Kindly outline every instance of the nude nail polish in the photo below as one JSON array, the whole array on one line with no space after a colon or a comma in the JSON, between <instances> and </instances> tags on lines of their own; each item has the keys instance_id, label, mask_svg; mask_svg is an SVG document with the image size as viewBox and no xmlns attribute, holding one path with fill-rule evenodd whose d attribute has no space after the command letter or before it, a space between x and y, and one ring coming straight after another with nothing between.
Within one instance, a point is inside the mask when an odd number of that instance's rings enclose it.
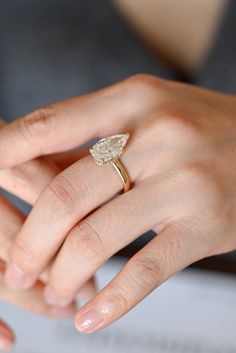
<instances>
[{"instance_id":1,"label":"nude nail polish","mask_svg":"<svg viewBox=\"0 0 236 353\"><path fill-rule=\"evenodd\" d=\"M91 333L97 330L101 325L104 320L104 319L99 313L96 309L90 309L90 310L86 312L81 316L77 316L75 323L76 327L80 332L85 333Z\"/></svg>"}]
</instances>

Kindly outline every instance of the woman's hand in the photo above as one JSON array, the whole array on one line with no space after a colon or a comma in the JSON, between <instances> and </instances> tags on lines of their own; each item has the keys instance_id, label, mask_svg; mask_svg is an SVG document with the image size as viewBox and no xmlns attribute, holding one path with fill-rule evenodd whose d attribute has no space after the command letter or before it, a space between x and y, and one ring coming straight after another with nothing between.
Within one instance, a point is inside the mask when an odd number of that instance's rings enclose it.
<instances>
[{"instance_id":1,"label":"woman's hand","mask_svg":"<svg viewBox=\"0 0 236 353\"><path fill-rule=\"evenodd\" d=\"M53 179L42 193L14 243L11 253L11 262L6 273L7 282L14 285L15 278L19 288L27 282L29 288L57 253L49 275L49 284L44 292L47 303L64 306L69 304L78 290L109 257L151 228L159 234L134 256L111 282L77 313L76 324L79 330L89 333L105 327L123 315L172 275L201 258L234 250L236 245L236 202L236 98L173 82L165 81L149 76L139 75L96 93L54 104L40 109L3 128L0 133L0 167L7 168L39 156L74 148L93 138L130 131L131 137L121 158L133 182L131 190L116 198L112 197L123 187L121 181L111 166L97 166L89 155L76 162Z\"/></svg>"},{"instance_id":2,"label":"woman's hand","mask_svg":"<svg viewBox=\"0 0 236 353\"><path fill-rule=\"evenodd\" d=\"M25 310L38 314L46 316L53 318L62 319L73 317L74 312L75 314L75 309L72 305L64 309L53 307L45 302L43 295L43 291L44 287L42 283L38 282L30 289L26 291L24 290L20 290L14 291L9 289L6 285L4 279L4 271L5 265L1 260L0 263L0 300L3 301L9 302ZM11 328L0 318L0 351L4 351L4 352L12 350L15 342L15 336Z\"/></svg>"},{"instance_id":3,"label":"woman's hand","mask_svg":"<svg viewBox=\"0 0 236 353\"><path fill-rule=\"evenodd\" d=\"M4 189L33 206L42 191L51 180L61 171L85 155L85 151L81 150L68 153L53 155L49 158L38 158L15 167L6 169L0 171L0 187ZM1 216L0 223L0 260L7 262L9 261L10 249L26 218L23 214L4 197L0 195L0 212ZM87 300L96 293L95 279L91 278L85 285L77 295L78 299ZM40 278L44 283L47 282L49 269L49 266L42 274Z\"/></svg>"},{"instance_id":4,"label":"woman's hand","mask_svg":"<svg viewBox=\"0 0 236 353\"><path fill-rule=\"evenodd\" d=\"M32 312L56 318L71 318L76 309L72 305L65 308L57 308L46 303L43 297L43 293L44 287L43 282L37 282L33 288L27 291L22 290L18 291L9 290L6 285L3 276L5 265L9 260L10 249L14 240L25 220L25 216L8 201L4 198L0 196L0 291L0 300L7 301ZM0 186L4 189L14 194L18 197L32 205L34 204L39 195L45 187L58 173L69 165L83 156L84 151L67 154L54 155L50 158L39 158L25 163L19 166L0 171ZM12 348L15 338L11 328L0 319L0 350L6 351ZM91 279L78 294L78 297L86 300L95 294L95 288L94 279ZM48 268L41 276L41 280L46 282L48 275ZM0 120L1 127L5 124Z\"/></svg>"},{"instance_id":5,"label":"woman's hand","mask_svg":"<svg viewBox=\"0 0 236 353\"><path fill-rule=\"evenodd\" d=\"M27 291L22 290L18 291L11 291L6 285L3 277L5 265L3 259L6 263L9 259L9 251L16 235L22 226L25 219L25 216L4 198L0 196L0 213L1 217L0 222L0 300L7 301L32 312L56 318L67 318L73 315L75 308L71 306L65 309L56 308L46 304L42 294L44 288L43 284L38 282L33 288ZM55 163L47 161L42 158L28 162L23 165L7 170L0 170L0 185L6 189L29 203L34 204L41 191L47 184L60 170ZM12 349L15 340L15 336L11 329L7 324L0 320L0 351L7 351ZM47 277L45 272L44 277Z\"/></svg>"}]
</instances>

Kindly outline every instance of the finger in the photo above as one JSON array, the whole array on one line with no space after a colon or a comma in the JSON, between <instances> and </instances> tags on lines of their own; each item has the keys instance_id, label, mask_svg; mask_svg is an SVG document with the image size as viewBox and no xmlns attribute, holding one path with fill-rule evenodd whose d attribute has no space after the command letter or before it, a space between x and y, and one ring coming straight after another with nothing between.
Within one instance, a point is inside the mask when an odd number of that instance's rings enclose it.
<instances>
[{"instance_id":1,"label":"finger","mask_svg":"<svg viewBox=\"0 0 236 353\"><path fill-rule=\"evenodd\" d=\"M29 203L33 205L35 201L40 193L47 184L59 171L58 167L49 161L37 158L37 160L31 161L17 167L14 167L10 170L0 170L0 186ZM15 237L25 221L25 216L8 201L2 197L0 197L0 212L1 216L0 231L0 258L7 262L9 261L10 250ZM88 153L86 149L81 151L74 151L57 155L52 158L60 167L68 165L73 161L81 158L86 153ZM95 292L94 281L93 279L87 284L85 284L84 289L79 296L84 299L88 298ZM48 267L40 277L45 282L47 282L49 269ZM5 124L1 118L0 123L1 125Z\"/></svg>"},{"instance_id":2,"label":"finger","mask_svg":"<svg viewBox=\"0 0 236 353\"><path fill-rule=\"evenodd\" d=\"M46 185L52 180L54 176L58 174L60 170L58 166L51 160L44 158L40 158L24 163L16 167L13 167L9 169L4 169L0 171L0 187L32 205L36 200ZM0 118L0 127L7 126L3 119Z\"/></svg>"},{"instance_id":3,"label":"finger","mask_svg":"<svg viewBox=\"0 0 236 353\"><path fill-rule=\"evenodd\" d=\"M51 160L62 170L66 169L68 167L84 157L89 154L88 148L80 148L79 150L75 150L62 153L55 154L49 155L50 160Z\"/></svg>"},{"instance_id":4,"label":"finger","mask_svg":"<svg viewBox=\"0 0 236 353\"><path fill-rule=\"evenodd\" d=\"M78 330L85 333L91 333L100 330L118 319L125 314L165 281L170 277L190 264L204 256L208 250L196 239L199 235L193 234L180 224L176 223L168 226L155 238L132 258L114 279L86 305L79 311L75 319L75 324Z\"/></svg>"},{"instance_id":5,"label":"finger","mask_svg":"<svg viewBox=\"0 0 236 353\"><path fill-rule=\"evenodd\" d=\"M0 259L4 260L5 262L9 262L10 252L11 247L14 239L19 230L22 226L25 219L25 216L18 210L7 200L0 196L0 213L1 217L0 228Z\"/></svg>"},{"instance_id":6,"label":"finger","mask_svg":"<svg viewBox=\"0 0 236 353\"><path fill-rule=\"evenodd\" d=\"M88 153L87 149L79 151L73 151L52 156L52 160L56 162L55 164L48 160L41 158L25 163L18 167L14 167L10 170L0 170L0 186L31 204L34 204L39 195L43 189L59 171L64 166L70 165L72 162L81 158ZM0 196L0 212L1 216L0 229L0 258L7 262L9 261L10 249L16 235L22 226L25 220L25 216L10 203L7 200ZM79 296L87 301L96 292L95 287L95 280L92 278L84 287ZM49 268L44 272L40 278L45 282L47 281ZM0 123L1 127L6 124L1 118Z\"/></svg>"},{"instance_id":7,"label":"finger","mask_svg":"<svg viewBox=\"0 0 236 353\"><path fill-rule=\"evenodd\" d=\"M54 318L65 319L72 318L75 313L75 306L71 305L65 308L60 308L51 306L46 304L43 298L43 288L44 288L42 284L38 282L34 287L27 291L21 290L15 291L11 291L9 288L1 289L4 293L0 296L3 297L5 301L9 302L27 311L37 314Z\"/></svg>"},{"instance_id":8,"label":"finger","mask_svg":"<svg viewBox=\"0 0 236 353\"><path fill-rule=\"evenodd\" d=\"M153 187L149 182L144 184L139 184L128 192L111 201L90 215L79 223L69 234L54 263L50 272L49 283L45 291L45 298L47 302L54 305L64 306L69 304L77 291L105 261L111 257L116 252L130 243L157 223L157 217L162 220L166 211L164 207L160 210L157 210L156 203L156 197L153 196ZM63 273L68 273L69 270L70 276L63 277Z\"/></svg>"},{"instance_id":9,"label":"finger","mask_svg":"<svg viewBox=\"0 0 236 353\"><path fill-rule=\"evenodd\" d=\"M72 317L75 313L75 306L71 305L66 308L60 309L62 308L57 308L49 305L44 301L43 296L43 292L44 286L38 281L34 287L27 291L21 290L15 291L11 291L5 284L3 276L4 269L4 265L1 260L0 269L0 300L9 302L23 309L37 314L44 315L54 318L58 318L64 319Z\"/></svg>"},{"instance_id":10,"label":"finger","mask_svg":"<svg viewBox=\"0 0 236 353\"><path fill-rule=\"evenodd\" d=\"M0 187L7 191L11 193L30 204L34 204L38 197L41 192L48 183L59 173L60 169L51 161L41 158L39 158L32 161L24 163L16 167L13 167L9 169L4 169L0 171Z\"/></svg>"},{"instance_id":11,"label":"finger","mask_svg":"<svg viewBox=\"0 0 236 353\"><path fill-rule=\"evenodd\" d=\"M96 165L91 156L87 156L70 167L57 176L48 186L43 192L27 219L14 244L12 250L12 265L8 267L6 274L6 280L10 286L20 286L24 285L30 286L45 267L49 261L56 253L64 240L66 235L76 223L93 210L105 202L121 189L122 183L119 177L111 165L103 167ZM138 168L133 168L134 172L131 176L132 180L135 180L139 172ZM14 278L14 283L11 283L11 278ZM18 282L16 279L16 271L18 278Z\"/></svg>"},{"instance_id":12,"label":"finger","mask_svg":"<svg viewBox=\"0 0 236 353\"><path fill-rule=\"evenodd\" d=\"M9 262L10 258L10 251L13 243L16 237L24 222L26 217L16 208L7 200L0 196L0 213L1 217L0 228L0 259L7 263ZM49 271L51 264L45 269L40 278L45 284L48 279Z\"/></svg>"},{"instance_id":13,"label":"finger","mask_svg":"<svg viewBox=\"0 0 236 353\"><path fill-rule=\"evenodd\" d=\"M60 169L52 162L46 160L42 158L39 158L32 161L24 163L18 166L7 169L0 170L0 187L16 196L21 199L32 205L36 202L37 199L41 192L48 183L59 173Z\"/></svg>"},{"instance_id":14,"label":"finger","mask_svg":"<svg viewBox=\"0 0 236 353\"><path fill-rule=\"evenodd\" d=\"M136 80L127 80L94 93L60 102L39 109L9 124L5 127L1 129L0 138L0 167L5 168L25 162L38 156L68 150L79 146L95 137L108 135L121 132L125 132L128 122L128 117L140 116L147 107L151 105L150 98L151 94L149 91L149 99L143 100L139 99L140 95L147 95L147 90L142 83L138 85ZM140 85L141 89L136 89Z\"/></svg>"},{"instance_id":15,"label":"finger","mask_svg":"<svg viewBox=\"0 0 236 353\"><path fill-rule=\"evenodd\" d=\"M47 184L62 170L68 167L76 161L88 154L88 149L84 149L79 151L72 151L65 153L54 155L49 156L49 158L38 158L28 162L23 163L20 165L8 169L0 170L0 187L1 187L21 199L32 205L35 203L38 197Z\"/></svg>"},{"instance_id":16,"label":"finger","mask_svg":"<svg viewBox=\"0 0 236 353\"><path fill-rule=\"evenodd\" d=\"M19 231L24 223L25 217L22 213L18 210L8 201L0 196L0 213L1 217L0 228L0 258L6 263L9 261L10 251L11 248L16 235ZM96 288L95 279L93 276L84 286L78 294L78 299L86 300L86 301L96 294ZM45 269L40 278L45 284L48 280L50 268L53 262Z\"/></svg>"},{"instance_id":17,"label":"finger","mask_svg":"<svg viewBox=\"0 0 236 353\"><path fill-rule=\"evenodd\" d=\"M89 301L94 295L95 297L96 291L96 281L94 275L92 278L88 280L88 282L82 286L77 295L77 299L85 301Z\"/></svg>"},{"instance_id":18,"label":"finger","mask_svg":"<svg viewBox=\"0 0 236 353\"><path fill-rule=\"evenodd\" d=\"M7 352L12 350L14 345L15 337L13 332L9 326L4 322L1 319L0 322L0 351L2 351Z\"/></svg>"}]
</instances>

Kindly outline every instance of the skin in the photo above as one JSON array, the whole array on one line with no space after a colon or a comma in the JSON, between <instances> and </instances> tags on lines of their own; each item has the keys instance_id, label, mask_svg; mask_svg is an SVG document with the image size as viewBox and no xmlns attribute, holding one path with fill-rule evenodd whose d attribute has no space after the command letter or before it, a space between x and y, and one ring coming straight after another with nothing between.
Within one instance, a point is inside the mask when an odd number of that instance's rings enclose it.
<instances>
[{"instance_id":1,"label":"skin","mask_svg":"<svg viewBox=\"0 0 236 353\"><path fill-rule=\"evenodd\" d=\"M176 1L170 0L113 0L114 4L128 22L131 27L144 39L145 43L152 47L158 55L158 57L162 56L163 59L173 66L188 74L191 74L199 70L203 64L215 39L216 34L226 7L228 4L228 0L180 0Z\"/></svg>"},{"instance_id":2,"label":"skin","mask_svg":"<svg viewBox=\"0 0 236 353\"><path fill-rule=\"evenodd\" d=\"M49 305L45 301L43 297L43 292L48 276L48 267L40 277L41 281L38 281L29 291L21 290L14 291L6 286L4 279L4 274L5 266L9 259L10 249L15 238L25 220L25 216L4 198L0 196L0 212L1 216L0 229L0 300L6 301L18 306L26 310L55 318L67 318L72 317L75 312L75 307L71 305L64 309ZM69 165L83 156L84 152L80 151L75 153L55 155L48 158L39 158L16 167L0 171L0 186L32 205L34 204L39 195L45 187L58 173ZM15 336L10 327L0 319L0 350L7 351L12 349L15 340ZM78 298L88 300L95 292L95 281L91 278L78 293ZM0 125L5 126L3 120L0 120Z\"/></svg>"},{"instance_id":3,"label":"skin","mask_svg":"<svg viewBox=\"0 0 236 353\"><path fill-rule=\"evenodd\" d=\"M91 155L87 155L58 174L43 191L16 238L11 250L11 259L4 277L9 286L30 288L38 277L57 254L50 270L48 284L44 291L46 302L63 307L70 303L78 290L112 255L150 229L159 234L131 258L111 282L78 311L75 320L76 327L82 332L91 333L103 328L121 317L169 278L190 264L202 258L235 250L236 210L236 117L236 98L187 85L159 79L153 76L137 75L112 86L91 94L56 103L39 109L4 127L0 133L0 168L9 168L37 157L74 148L95 137L102 137L128 131L131 135L121 159L129 173L133 187L126 193L113 198L122 188L121 180L111 166L97 166ZM46 242L42 234L47 234Z\"/></svg>"}]
</instances>

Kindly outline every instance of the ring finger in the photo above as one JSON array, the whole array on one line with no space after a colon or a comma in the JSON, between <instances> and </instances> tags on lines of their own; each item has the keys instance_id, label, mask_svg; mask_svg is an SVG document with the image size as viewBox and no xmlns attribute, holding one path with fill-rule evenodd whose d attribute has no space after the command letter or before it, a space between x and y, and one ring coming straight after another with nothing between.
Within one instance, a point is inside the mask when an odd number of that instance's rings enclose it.
<instances>
[{"instance_id":1,"label":"ring finger","mask_svg":"<svg viewBox=\"0 0 236 353\"><path fill-rule=\"evenodd\" d=\"M158 220L166 219L169 209L162 199L160 194L159 203L163 207L158 207L153 191L154 187L152 182L146 181L138 184L135 188L111 201L90 215L75 226L69 234L52 267L49 278L49 285L45 291L45 299L52 305L65 306L69 304L73 298L76 292L101 265L115 253L130 243L143 233L155 227ZM63 277L63 273L70 273L70 276ZM125 219L125 222L120 222Z\"/></svg>"}]
</instances>

